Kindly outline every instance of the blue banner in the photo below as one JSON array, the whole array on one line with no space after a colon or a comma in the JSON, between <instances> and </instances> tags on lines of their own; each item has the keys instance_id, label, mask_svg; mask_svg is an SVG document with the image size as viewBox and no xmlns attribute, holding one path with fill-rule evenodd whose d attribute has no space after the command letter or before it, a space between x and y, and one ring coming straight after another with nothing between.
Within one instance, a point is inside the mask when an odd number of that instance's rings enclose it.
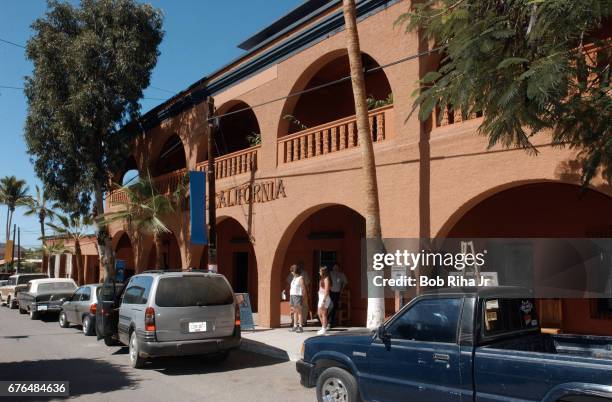
<instances>
[{"instance_id":1,"label":"blue banner","mask_svg":"<svg viewBox=\"0 0 612 402\"><path fill-rule=\"evenodd\" d=\"M190 210L191 244L203 245L207 244L207 236L205 212L205 208L206 176L204 172L196 171L189 171L190 195Z\"/></svg>"}]
</instances>

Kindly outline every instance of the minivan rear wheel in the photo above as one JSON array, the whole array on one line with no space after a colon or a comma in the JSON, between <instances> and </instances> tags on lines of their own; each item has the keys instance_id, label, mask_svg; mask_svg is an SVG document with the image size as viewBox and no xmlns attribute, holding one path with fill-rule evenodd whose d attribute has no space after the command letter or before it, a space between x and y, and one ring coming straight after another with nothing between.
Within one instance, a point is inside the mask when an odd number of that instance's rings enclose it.
<instances>
[{"instance_id":1,"label":"minivan rear wheel","mask_svg":"<svg viewBox=\"0 0 612 402\"><path fill-rule=\"evenodd\" d=\"M118 342L111 336L104 336L104 342L106 346L114 346L118 345Z\"/></svg>"},{"instance_id":2,"label":"minivan rear wheel","mask_svg":"<svg viewBox=\"0 0 612 402\"><path fill-rule=\"evenodd\" d=\"M131 366L134 368L141 368L144 366L145 360L144 358L140 356L139 344L137 338L135 331L131 333L129 344L129 354Z\"/></svg>"}]
</instances>

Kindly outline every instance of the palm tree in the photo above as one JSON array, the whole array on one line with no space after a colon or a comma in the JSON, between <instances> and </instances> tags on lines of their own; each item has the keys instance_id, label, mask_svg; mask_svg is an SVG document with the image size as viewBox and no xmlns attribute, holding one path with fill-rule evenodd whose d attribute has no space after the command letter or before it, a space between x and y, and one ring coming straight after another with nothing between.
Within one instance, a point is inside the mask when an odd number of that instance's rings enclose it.
<instances>
[{"instance_id":1,"label":"palm tree","mask_svg":"<svg viewBox=\"0 0 612 402\"><path fill-rule=\"evenodd\" d=\"M93 224L92 218L88 216L83 216L76 214L72 214L68 216L56 214L58 224L50 222L46 224L55 231L60 236L74 243L74 251L76 258L77 282L80 286L84 284L82 260L82 254L80 245L80 241L87 236L86 232L88 227Z\"/></svg>"},{"instance_id":2,"label":"palm tree","mask_svg":"<svg viewBox=\"0 0 612 402\"><path fill-rule=\"evenodd\" d=\"M26 205L29 199L28 192L29 192L29 188L24 180L20 180L13 176L4 176L0 181L0 201L7 206L7 218L5 231L6 235L6 241L8 242L10 238L10 229L12 224L12 220L15 209L19 206Z\"/></svg>"},{"instance_id":3,"label":"palm tree","mask_svg":"<svg viewBox=\"0 0 612 402\"><path fill-rule=\"evenodd\" d=\"M117 203L123 207L115 212L109 212L103 215L103 219L102 224L107 225L113 222L118 221L125 222L127 228L131 233L146 234L152 234L156 250L156 269L162 269L164 264L162 251L162 234L171 232L161 219L163 215L174 212L173 202L171 198L157 192L153 181L149 175L144 177L140 177L138 181L128 186L124 186L119 189L126 194L126 201ZM141 242L141 236L137 236L137 243ZM136 246L141 250L141 243Z\"/></svg>"},{"instance_id":4,"label":"palm tree","mask_svg":"<svg viewBox=\"0 0 612 402\"><path fill-rule=\"evenodd\" d=\"M35 186L36 193L35 197L30 197L26 205L26 210L23 215L30 216L37 216L39 221L41 233L43 266L42 267L43 272L45 272L46 253L45 240L45 223L46 219L53 219L55 215L54 211L48 204L48 199L45 191L41 191L38 185Z\"/></svg>"},{"instance_id":5,"label":"palm tree","mask_svg":"<svg viewBox=\"0 0 612 402\"><path fill-rule=\"evenodd\" d=\"M49 260L52 255L67 253L73 251L66 247L63 241L48 243L43 240L43 253L49 256ZM51 268L48 260L47 265L47 272L49 273L49 277L55 277L51 272ZM45 273L44 269L42 273Z\"/></svg>"},{"instance_id":6,"label":"palm tree","mask_svg":"<svg viewBox=\"0 0 612 402\"><path fill-rule=\"evenodd\" d=\"M380 212L376 173L376 167L368 115L368 108L361 53L358 35L354 0L343 0L343 8L346 30L347 49L349 60L353 93L355 106L357 131L362 155L364 190L366 231L365 236L378 248L382 248L382 233L380 219ZM380 297L368 297L367 328L374 329L383 324L384 318L384 299Z\"/></svg>"}]
</instances>

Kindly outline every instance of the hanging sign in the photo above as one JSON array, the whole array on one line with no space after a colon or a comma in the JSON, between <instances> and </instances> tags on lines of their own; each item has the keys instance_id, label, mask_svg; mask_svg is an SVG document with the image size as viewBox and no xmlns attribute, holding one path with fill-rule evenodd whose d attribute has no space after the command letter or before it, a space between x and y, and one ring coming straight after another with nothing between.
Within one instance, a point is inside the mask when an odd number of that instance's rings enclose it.
<instances>
[{"instance_id":1,"label":"hanging sign","mask_svg":"<svg viewBox=\"0 0 612 402\"><path fill-rule=\"evenodd\" d=\"M190 204L190 212L191 244L204 245L208 243L207 238L205 210L206 177L204 172L196 171L189 171L189 178Z\"/></svg>"}]
</instances>

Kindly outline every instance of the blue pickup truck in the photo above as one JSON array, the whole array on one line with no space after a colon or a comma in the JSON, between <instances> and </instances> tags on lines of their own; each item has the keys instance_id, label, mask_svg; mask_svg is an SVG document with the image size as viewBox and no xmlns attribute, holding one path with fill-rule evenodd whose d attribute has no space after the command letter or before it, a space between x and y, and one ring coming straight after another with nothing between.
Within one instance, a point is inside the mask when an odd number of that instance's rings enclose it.
<instances>
[{"instance_id":1,"label":"blue pickup truck","mask_svg":"<svg viewBox=\"0 0 612 402\"><path fill-rule=\"evenodd\" d=\"M336 335L310 338L303 344L303 358L296 363L303 386L316 387L317 401L413 401L417 402L468 401L485 402L496 401L593 402L612 401L612 338L580 335L551 335L542 333L533 298L527 291L509 287L449 289L417 297L375 331L349 331Z\"/></svg>"}]
</instances>

